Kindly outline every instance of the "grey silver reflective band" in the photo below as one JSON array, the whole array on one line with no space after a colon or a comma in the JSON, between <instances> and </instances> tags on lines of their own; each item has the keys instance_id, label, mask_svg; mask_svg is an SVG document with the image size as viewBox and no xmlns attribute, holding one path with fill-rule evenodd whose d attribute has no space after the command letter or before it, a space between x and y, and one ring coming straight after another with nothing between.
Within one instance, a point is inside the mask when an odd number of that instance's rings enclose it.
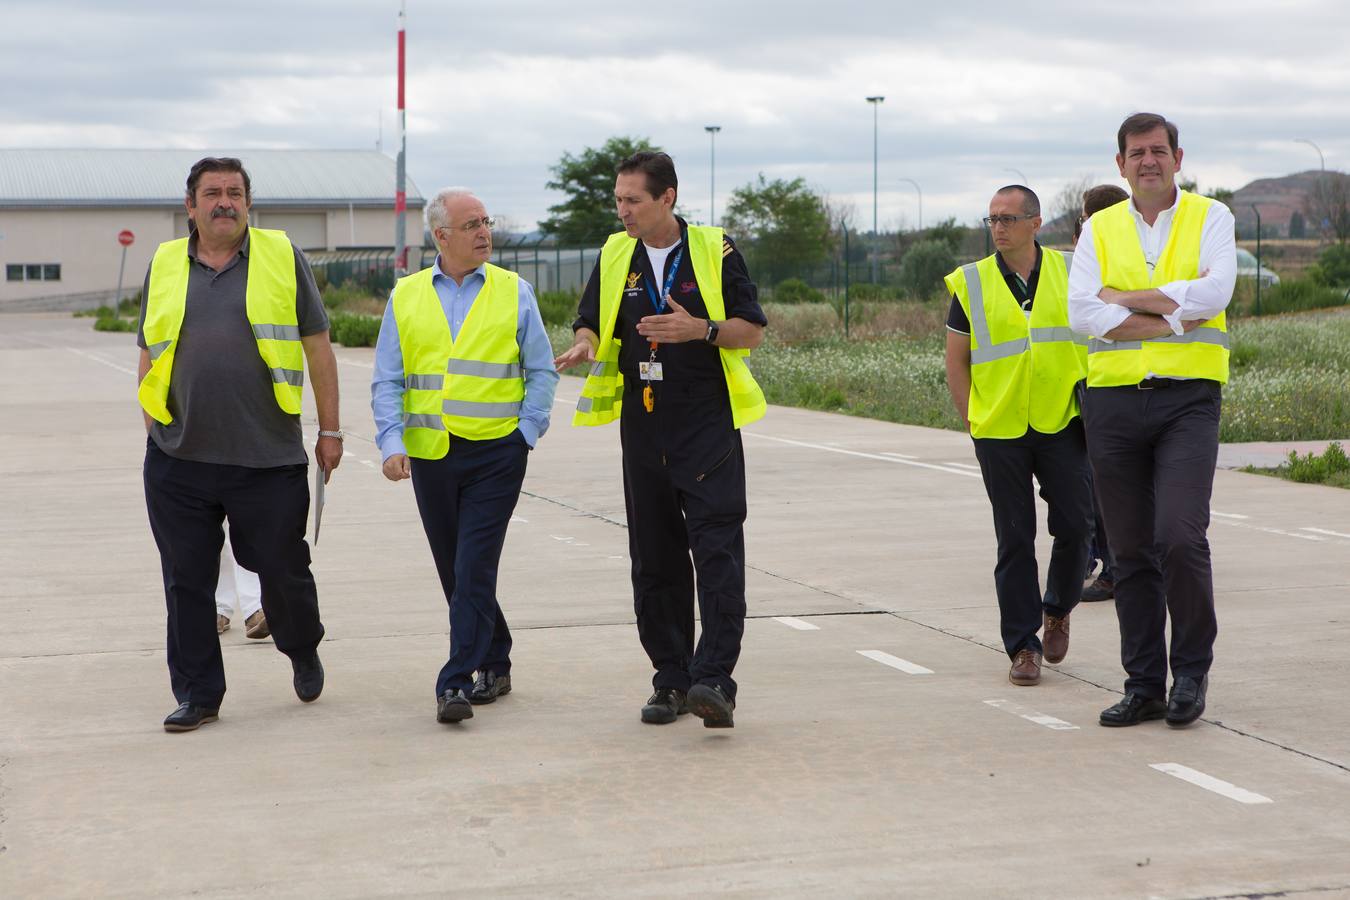
<instances>
[{"instance_id":1,"label":"grey silver reflective band","mask_svg":"<svg viewBox=\"0 0 1350 900\"><path fill-rule=\"evenodd\" d=\"M152 362L158 358L164 351L170 347L173 342L171 340L167 340L148 346L147 351Z\"/></svg>"},{"instance_id":2,"label":"grey silver reflective band","mask_svg":"<svg viewBox=\"0 0 1350 900\"><path fill-rule=\"evenodd\" d=\"M271 376L274 383L286 383L296 387L303 387L304 381L304 373L300 370L294 370L279 368L273 368L271 371Z\"/></svg>"},{"instance_id":3,"label":"grey silver reflective band","mask_svg":"<svg viewBox=\"0 0 1350 900\"><path fill-rule=\"evenodd\" d=\"M521 370L518 363L492 363L450 358L447 369L449 374L501 379L521 378Z\"/></svg>"},{"instance_id":4,"label":"grey silver reflective band","mask_svg":"<svg viewBox=\"0 0 1350 900\"><path fill-rule=\"evenodd\" d=\"M1067 327L1035 327L1030 329L1031 338L1034 343L1061 342L1071 342L1079 344L1086 344L1088 339Z\"/></svg>"},{"instance_id":5,"label":"grey silver reflective band","mask_svg":"<svg viewBox=\"0 0 1350 900\"><path fill-rule=\"evenodd\" d=\"M989 346L982 346L971 351L971 359L972 365L990 362L1025 353L1029 347L1029 342L1026 337Z\"/></svg>"},{"instance_id":6,"label":"grey silver reflective band","mask_svg":"<svg viewBox=\"0 0 1350 900\"><path fill-rule=\"evenodd\" d=\"M405 377L405 388L409 390L442 390L444 383L444 375L438 374L412 374Z\"/></svg>"},{"instance_id":7,"label":"grey silver reflective band","mask_svg":"<svg viewBox=\"0 0 1350 900\"><path fill-rule=\"evenodd\" d=\"M590 375L599 377L600 376L612 375L617 372L618 366L617 360L610 360L605 362L597 361L593 362L590 369Z\"/></svg>"},{"instance_id":8,"label":"grey silver reflective band","mask_svg":"<svg viewBox=\"0 0 1350 900\"><path fill-rule=\"evenodd\" d=\"M1181 335L1172 335L1148 340L1147 343L1176 343L1180 344L1197 343L1205 343L1228 348L1230 343L1228 334L1215 328L1201 327ZM1125 341L1111 342L1093 338L1089 343L1089 353L1142 349L1143 341Z\"/></svg>"},{"instance_id":9,"label":"grey silver reflective band","mask_svg":"<svg viewBox=\"0 0 1350 900\"><path fill-rule=\"evenodd\" d=\"M579 399L577 407L578 411L584 413L588 413L606 411L612 410L616 399L613 396L598 398L583 397Z\"/></svg>"},{"instance_id":10,"label":"grey silver reflective band","mask_svg":"<svg viewBox=\"0 0 1350 900\"><path fill-rule=\"evenodd\" d=\"M298 325L253 324L252 328L255 338L260 339L290 340L295 341L302 340Z\"/></svg>"},{"instance_id":11,"label":"grey silver reflective band","mask_svg":"<svg viewBox=\"0 0 1350 900\"><path fill-rule=\"evenodd\" d=\"M446 431L443 418L439 415L417 414L403 413L403 423L406 428L423 428L441 431Z\"/></svg>"},{"instance_id":12,"label":"grey silver reflective band","mask_svg":"<svg viewBox=\"0 0 1350 900\"><path fill-rule=\"evenodd\" d=\"M962 267L962 272L966 282L972 329L977 343L981 347L988 348L992 343L983 305L982 290L977 264L972 263Z\"/></svg>"},{"instance_id":13,"label":"grey silver reflective band","mask_svg":"<svg viewBox=\"0 0 1350 900\"><path fill-rule=\"evenodd\" d=\"M449 415L473 418L503 418L517 416L521 407L521 402L494 403L447 400L443 402L443 411L445 415Z\"/></svg>"}]
</instances>

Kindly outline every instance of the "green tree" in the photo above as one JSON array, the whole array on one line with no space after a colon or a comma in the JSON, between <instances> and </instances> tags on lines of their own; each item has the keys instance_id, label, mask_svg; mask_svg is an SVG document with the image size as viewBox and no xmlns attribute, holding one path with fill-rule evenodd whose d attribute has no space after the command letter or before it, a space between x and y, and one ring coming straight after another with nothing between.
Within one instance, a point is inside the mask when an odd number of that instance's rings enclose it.
<instances>
[{"instance_id":1,"label":"green tree","mask_svg":"<svg viewBox=\"0 0 1350 900\"><path fill-rule=\"evenodd\" d=\"M756 279L766 283L775 283L789 276L795 276L827 259L831 243L831 214L824 197L810 189L803 178L767 180L761 172L757 181L735 189L723 214L723 228L736 240Z\"/></svg>"},{"instance_id":2,"label":"green tree","mask_svg":"<svg viewBox=\"0 0 1350 900\"><path fill-rule=\"evenodd\" d=\"M956 268L952 245L948 241L928 239L916 243L907 252L901 262L899 282L914 297L921 300L928 300L942 287L944 277Z\"/></svg>"},{"instance_id":3,"label":"green tree","mask_svg":"<svg viewBox=\"0 0 1350 900\"><path fill-rule=\"evenodd\" d=\"M539 224L542 231L564 244L586 246L597 246L619 228L613 194L617 164L638 151L655 149L647 138L619 136L610 138L601 148L586 148L576 155L565 152L559 162L550 169L555 178L547 183L547 188L567 195L562 202L549 208L550 217Z\"/></svg>"}]
</instances>

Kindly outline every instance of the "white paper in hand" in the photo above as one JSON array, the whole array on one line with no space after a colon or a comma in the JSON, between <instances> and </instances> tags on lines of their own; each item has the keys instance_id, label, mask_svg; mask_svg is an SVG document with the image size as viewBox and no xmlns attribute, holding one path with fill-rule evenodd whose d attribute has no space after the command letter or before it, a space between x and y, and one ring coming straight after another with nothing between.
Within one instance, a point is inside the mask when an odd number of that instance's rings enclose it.
<instances>
[{"instance_id":1,"label":"white paper in hand","mask_svg":"<svg viewBox=\"0 0 1350 900\"><path fill-rule=\"evenodd\" d=\"M322 465L315 465L315 485L313 507L314 526L313 531L313 544L317 546L323 510L325 502L325 473Z\"/></svg>"}]
</instances>

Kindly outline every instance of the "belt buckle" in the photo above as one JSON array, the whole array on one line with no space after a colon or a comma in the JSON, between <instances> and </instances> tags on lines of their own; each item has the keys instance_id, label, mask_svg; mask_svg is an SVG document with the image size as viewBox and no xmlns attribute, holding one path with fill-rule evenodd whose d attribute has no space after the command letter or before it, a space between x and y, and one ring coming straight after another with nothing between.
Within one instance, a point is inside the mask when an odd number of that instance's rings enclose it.
<instances>
[{"instance_id":1,"label":"belt buckle","mask_svg":"<svg viewBox=\"0 0 1350 900\"><path fill-rule=\"evenodd\" d=\"M1156 385L1146 383L1151 379L1144 379L1135 385L1137 390L1144 391L1156 390Z\"/></svg>"}]
</instances>

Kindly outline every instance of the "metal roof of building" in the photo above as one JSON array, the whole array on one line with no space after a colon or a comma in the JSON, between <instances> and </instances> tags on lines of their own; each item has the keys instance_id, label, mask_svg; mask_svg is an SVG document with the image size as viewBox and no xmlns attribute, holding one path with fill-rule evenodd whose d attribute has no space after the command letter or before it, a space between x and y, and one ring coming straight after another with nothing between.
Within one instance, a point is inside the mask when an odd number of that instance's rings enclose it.
<instances>
[{"instance_id":1,"label":"metal roof of building","mask_svg":"<svg viewBox=\"0 0 1350 900\"><path fill-rule=\"evenodd\" d=\"M65 149L0 149L0 207L96 207L182 205L186 176L193 163L205 156L239 157L250 174L254 204L261 206L294 205L391 206L395 194L396 160L374 150L317 150ZM410 178L407 183L407 204L419 209L425 202Z\"/></svg>"}]
</instances>

